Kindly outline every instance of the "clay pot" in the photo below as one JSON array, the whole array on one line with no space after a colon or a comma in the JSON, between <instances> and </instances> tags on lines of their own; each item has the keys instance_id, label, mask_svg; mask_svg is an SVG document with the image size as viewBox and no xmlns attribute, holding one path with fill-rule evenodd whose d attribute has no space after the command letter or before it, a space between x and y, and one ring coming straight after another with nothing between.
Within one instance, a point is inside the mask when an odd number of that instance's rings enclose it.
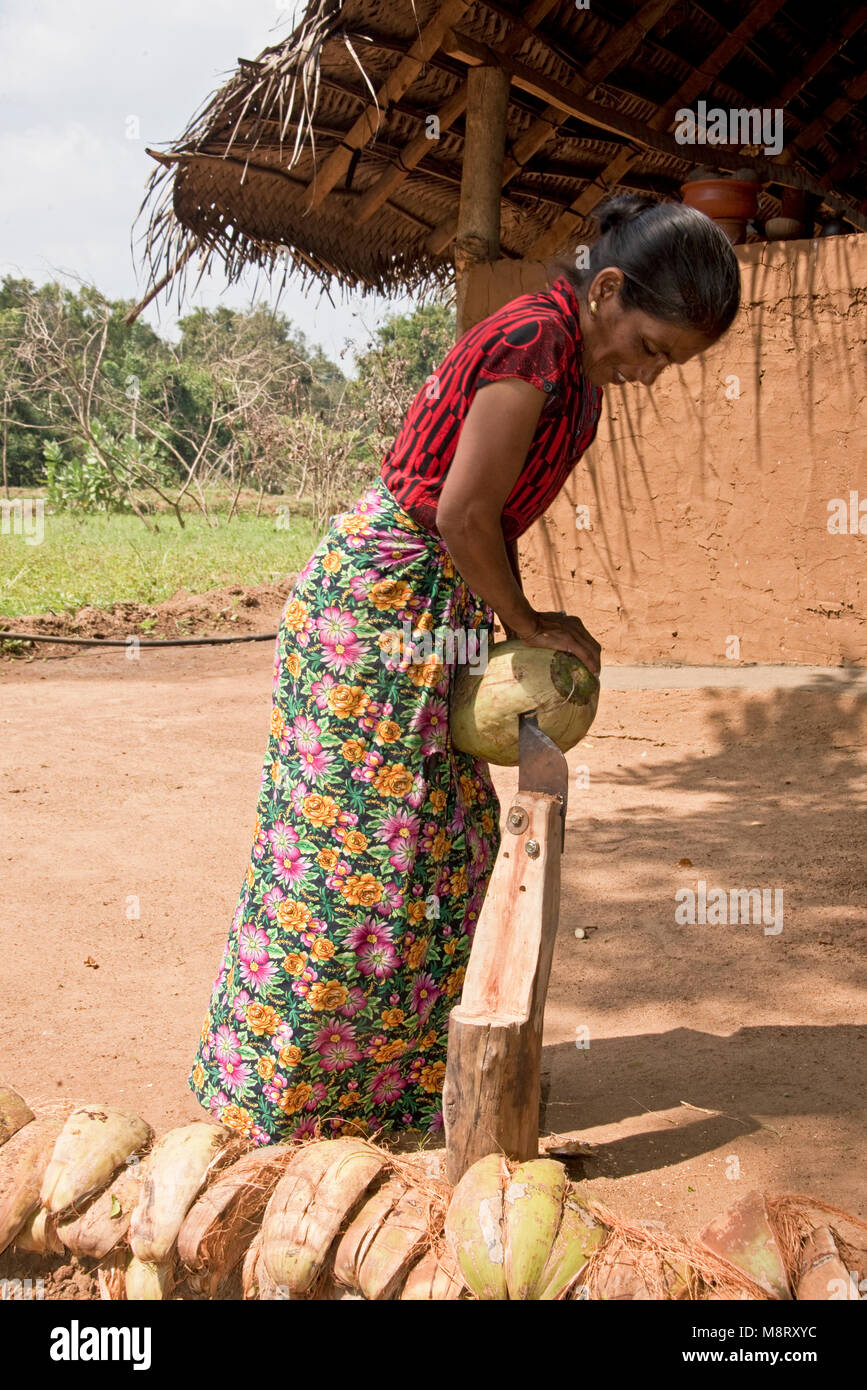
<instances>
[{"instance_id":1,"label":"clay pot","mask_svg":"<svg viewBox=\"0 0 867 1390\"><path fill-rule=\"evenodd\" d=\"M746 222L755 216L757 210L759 185L756 181L725 178L712 178L686 183L681 188L684 203L701 211L716 221L742 222L745 228Z\"/></svg>"},{"instance_id":2,"label":"clay pot","mask_svg":"<svg viewBox=\"0 0 867 1390\"><path fill-rule=\"evenodd\" d=\"M712 219L724 232L731 244L739 244L743 242L745 238L747 224L745 220L733 218L717 218Z\"/></svg>"},{"instance_id":3,"label":"clay pot","mask_svg":"<svg viewBox=\"0 0 867 1390\"><path fill-rule=\"evenodd\" d=\"M803 237L803 225L800 219L793 217L786 217L780 216L768 219L765 225L765 236L768 241L779 241L797 239Z\"/></svg>"},{"instance_id":4,"label":"clay pot","mask_svg":"<svg viewBox=\"0 0 867 1390\"><path fill-rule=\"evenodd\" d=\"M807 193L802 189L783 186L781 194L780 218L794 219L800 222L805 220L807 208Z\"/></svg>"}]
</instances>

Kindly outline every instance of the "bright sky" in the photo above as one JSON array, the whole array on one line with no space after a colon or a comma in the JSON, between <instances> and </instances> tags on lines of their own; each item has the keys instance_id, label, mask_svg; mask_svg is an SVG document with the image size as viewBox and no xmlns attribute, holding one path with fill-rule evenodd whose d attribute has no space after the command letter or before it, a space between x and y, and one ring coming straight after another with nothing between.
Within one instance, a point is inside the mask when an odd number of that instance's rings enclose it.
<instances>
[{"instance_id":1,"label":"bright sky","mask_svg":"<svg viewBox=\"0 0 867 1390\"><path fill-rule=\"evenodd\" d=\"M110 298L141 298L145 282L130 249L131 232L153 164L144 147L162 148L180 135L197 107L230 75L239 56L251 58L291 30L293 15L304 7L287 0L112 0L0 0L0 274L27 277L37 283L79 275ZM348 295L333 288L334 307L317 287L304 292L289 283L278 307L334 359L349 339L360 343L389 310L411 308L410 301ZM228 289L217 266L184 301L181 314L198 305L246 307L255 289L255 273ZM175 295L168 305L164 293L142 316L165 336L172 337L178 312ZM257 297L273 303L276 295L260 275ZM139 139L128 136L137 117Z\"/></svg>"}]
</instances>

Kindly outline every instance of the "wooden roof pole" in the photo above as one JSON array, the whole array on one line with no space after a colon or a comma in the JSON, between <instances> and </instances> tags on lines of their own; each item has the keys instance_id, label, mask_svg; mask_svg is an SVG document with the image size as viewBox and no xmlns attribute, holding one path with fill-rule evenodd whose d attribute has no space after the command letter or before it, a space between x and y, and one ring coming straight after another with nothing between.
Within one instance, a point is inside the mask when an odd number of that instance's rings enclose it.
<instances>
[{"instance_id":1,"label":"wooden roof pole","mask_svg":"<svg viewBox=\"0 0 867 1390\"><path fill-rule=\"evenodd\" d=\"M376 101L369 104L347 132L344 142L331 152L311 180L305 206L308 212L320 206L339 180L348 170L354 151L364 147L375 135L379 127L382 109L405 93L415 80L425 63L440 46L443 36L463 15L470 6L469 0L446 0L409 50L408 55L399 62L376 93Z\"/></svg>"},{"instance_id":2,"label":"wooden roof pole","mask_svg":"<svg viewBox=\"0 0 867 1390\"><path fill-rule=\"evenodd\" d=\"M454 254L457 306L457 337L469 326L465 320L467 270L474 264L498 259L500 247L501 181L506 137L506 120L510 85L508 74L497 66L480 66L468 72L467 91L466 130L457 231Z\"/></svg>"},{"instance_id":3,"label":"wooden roof pole","mask_svg":"<svg viewBox=\"0 0 867 1390\"><path fill-rule=\"evenodd\" d=\"M814 77L824 68L827 64L867 22L867 5L853 13L836 35L831 38L817 50L801 70L787 81L770 104L775 107L783 107Z\"/></svg>"},{"instance_id":4,"label":"wooden roof pole","mask_svg":"<svg viewBox=\"0 0 867 1390\"><path fill-rule=\"evenodd\" d=\"M649 0L622 29L617 29L602 46L597 54L580 73L572 88L577 94L585 93L601 82L621 63L631 55L658 21L677 0ZM552 138L564 118L561 108L549 105L514 144L511 154L504 164L502 182L504 186L519 173L530 158ZM428 241L428 249L435 254L441 254L456 235L457 217L452 213L437 226Z\"/></svg>"},{"instance_id":5,"label":"wooden roof pole","mask_svg":"<svg viewBox=\"0 0 867 1390\"><path fill-rule=\"evenodd\" d=\"M783 0L761 0L745 18L678 90L650 123L652 128L663 131L669 127L677 110L693 101L708 82L722 71L744 42L748 41L782 6ZM527 258L543 259L561 248L569 236L610 192L626 171L640 156L640 151L621 150L591 185L582 191L572 205L527 251Z\"/></svg>"},{"instance_id":6,"label":"wooden roof pole","mask_svg":"<svg viewBox=\"0 0 867 1390\"><path fill-rule=\"evenodd\" d=\"M409 142L400 155L401 165L384 173L360 199L355 215L360 224L367 221L407 176L436 145L436 140L424 132ZM528 8L523 24L508 38L503 46L505 51L514 52L524 41L523 27L531 28L541 21L558 0L535 0ZM468 84L465 80L435 113L439 131L448 129L466 108ZM458 219L454 217L454 225L449 240L453 239ZM666 0L670 5L674 0Z\"/></svg>"}]
</instances>

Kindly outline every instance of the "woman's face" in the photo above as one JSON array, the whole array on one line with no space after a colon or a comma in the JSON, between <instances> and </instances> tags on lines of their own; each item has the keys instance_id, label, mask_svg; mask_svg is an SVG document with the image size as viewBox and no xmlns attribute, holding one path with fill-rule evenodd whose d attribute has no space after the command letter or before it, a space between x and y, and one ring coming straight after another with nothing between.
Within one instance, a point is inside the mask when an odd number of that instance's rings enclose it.
<instances>
[{"instance_id":1,"label":"woman's face","mask_svg":"<svg viewBox=\"0 0 867 1390\"><path fill-rule=\"evenodd\" d=\"M580 323L584 342L582 368L591 383L597 386L638 382L650 386L666 366L683 363L710 347L716 339L709 338L694 329L654 318L636 309L622 306L620 292L624 282L623 272L613 266L599 272L589 287L586 301L580 305ZM595 314L589 307L591 303L597 304Z\"/></svg>"}]
</instances>

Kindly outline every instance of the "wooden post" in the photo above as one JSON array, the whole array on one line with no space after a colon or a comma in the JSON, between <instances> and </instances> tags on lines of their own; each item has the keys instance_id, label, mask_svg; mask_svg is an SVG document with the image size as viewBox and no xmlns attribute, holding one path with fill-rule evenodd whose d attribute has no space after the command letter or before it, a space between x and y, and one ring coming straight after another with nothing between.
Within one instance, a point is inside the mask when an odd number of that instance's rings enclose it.
<instances>
[{"instance_id":1,"label":"wooden post","mask_svg":"<svg viewBox=\"0 0 867 1390\"><path fill-rule=\"evenodd\" d=\"M448 1180L454 1184L476 1160L495 1151L520 1161L537 1157L540 1095L540 1069L543 1016L559 915L562 805L557 798L542 793L518 792L514 798L473 941L460 1004L450 1013L447 1064L443 1095Z\"/></svg>"},{"instance_id":2,"label":"wooden post","mask_svg":"<svg viewBox=\"0 0 867 1390\"><path fill-rule=\"evenodd\" d=\"M457 307L457 333L459 337L470 325L465 315L466 271L475 263L498 259L500 247L500 215L509 85L509 75L497 66L478 66L469 69L467 76L467 103L465 119L465 135L458 222L454 253Z\"/></svg>"}]
</instances>

